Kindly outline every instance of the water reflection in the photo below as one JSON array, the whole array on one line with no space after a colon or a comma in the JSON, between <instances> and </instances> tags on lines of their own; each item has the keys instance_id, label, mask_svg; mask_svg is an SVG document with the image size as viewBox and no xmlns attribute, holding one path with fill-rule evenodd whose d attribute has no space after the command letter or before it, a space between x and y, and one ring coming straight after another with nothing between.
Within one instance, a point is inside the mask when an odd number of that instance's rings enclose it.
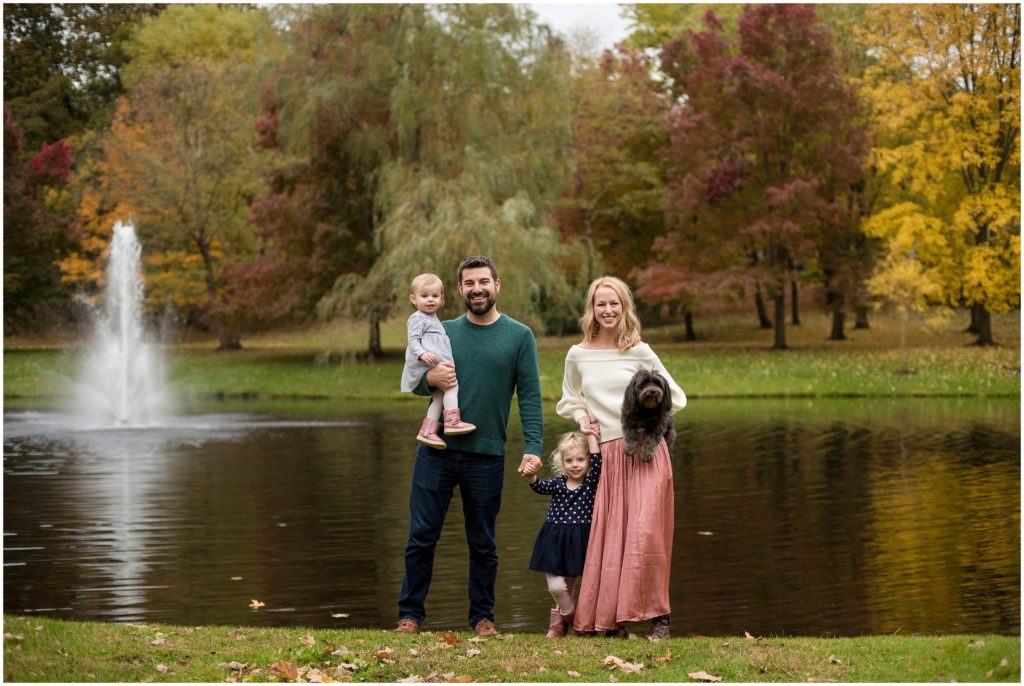
<instances>
[{"instance_id":1,"label":"water reflection","mask_svg":"<svg viewBox=\"0 0 1024 686\"><path fill-rule=\"evenodd\" d=\"M413 402L367 406L289 403L237 414L224 407L148 431L77 431L63 428L59 417L45 413L5 414L4 465L4 611L124 621L330 626L391 626L401 579L412 455L422 408ZM837 635L892 632L1018 632L1020 619L1020 404L1013 401L694 401L681 418L674 459L677 521L672 575L673 627L676 632ZM514 474L518 459L510 458L498 530L500 567L496 616L506 630L541 630L550 604L541 575L528 571L529 554L547 505ZM461 627L465 622L467 561L460 506L454 502L440 543L428 608L428 628ZM548 414L548 444L569 425ZM521 454L521 442L513 437L508 454ZM248 607L252 598L267 604L257 611Z\"/></svg>"}]
</instances>

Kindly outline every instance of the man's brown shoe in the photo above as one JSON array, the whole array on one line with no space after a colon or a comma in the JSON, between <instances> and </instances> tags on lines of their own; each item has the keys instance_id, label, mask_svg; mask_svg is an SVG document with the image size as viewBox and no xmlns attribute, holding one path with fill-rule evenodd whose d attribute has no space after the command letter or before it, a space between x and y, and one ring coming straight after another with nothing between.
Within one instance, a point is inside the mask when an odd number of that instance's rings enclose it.
<instances>
[{"instance_id":1,"label":"man's brown shoe","mask_svg":"<svg viewBox=\"0 0 1024 686\"><path fill-rule=\"evenodd\" d=\"M493 622L488 619L481 619L474 627L474 632L479 636L496 636L500 635Z\"/></svg>"},{"instance_id":2,"label":"man's brown shoe","mask_svg":"<svg viewBox=\"0 0 1024 686\"><path fill-rule=\"evenodd\" d=\"M411 618L402 618L399 622L395 631L404 633L415 634L419 633L420 623Z\"/></svg>"}]
</instances>

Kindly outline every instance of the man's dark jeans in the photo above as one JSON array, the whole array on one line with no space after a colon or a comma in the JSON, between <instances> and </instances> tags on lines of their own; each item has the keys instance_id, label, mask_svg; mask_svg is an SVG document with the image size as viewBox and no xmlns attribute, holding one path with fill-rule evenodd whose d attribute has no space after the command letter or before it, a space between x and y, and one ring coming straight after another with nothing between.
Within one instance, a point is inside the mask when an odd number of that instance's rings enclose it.
<instances>
[{"instance_id":1,"label":"man's dark jeans","mask_svg":"<svg viewBox=\"0 0 1024 686\"><path fill-rule=\"evenodd\" d=\"M473 626L482 619L494 620L493 612L498 561L495 540L495 521L500 508L504 471L504 457L448 449L439 450L420 444L416 454L410 501L410 524L408 541L405 553L405 572L399 602L399 618L410 618L422 623L425 617L424 607L432 576L435 549L455 487L459 486L464 512L466 536L469 549L469 626Z\"/></svg>"}]
</instances>

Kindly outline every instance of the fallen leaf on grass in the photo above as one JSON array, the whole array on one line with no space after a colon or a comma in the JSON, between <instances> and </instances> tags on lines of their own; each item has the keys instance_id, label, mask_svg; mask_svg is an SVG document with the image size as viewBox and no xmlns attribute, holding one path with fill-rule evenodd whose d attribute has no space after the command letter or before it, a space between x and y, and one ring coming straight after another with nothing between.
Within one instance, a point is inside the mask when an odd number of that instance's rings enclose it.
<instances>
[{"instance_id":1,"label":"fallen leaf on grass","mask_svg":"<svg viewBox=\"0 0 1024 686\"><path fill-rule=\"evenodd\" d=\"M829 664L833 664L840 665L842 664L842 661L833 655L830 655L828 659Z\"/></svg>"},{"instance_id":2,"label":"fallen leaf on grass","mask_svg":"<svg viewBox=\"0 0 1024 686\"><path fill-rule=\"evenodd\" d=\"M317 643L315 638L311 633L306 635L300 636L299 641L301 643L308 646L313 646Z\"/></svg>"},{"instance_id":3,"label":"fallen leaf on grass","mask_svg":"<svg viewBox=\"0 0 1024 686\"><path fill-rule=\"evenodd\" d=\"M424 679L418 675L410 675L410 676L403 678L397 680L397 683L423 683Z\"/></svg>"},{"instance_id":4,"label":"fallen leaf on grass","mask_svg":"<svg viewBox=\"0 0 1024 686\"><path fill-rule=\"evenodd\" d=\"M378 659L383 661L392 659L393 651L390 647L385 646L376 652L376 656Z\"/></svg>"},{"instance_id":5,"label":"fallen leaf on grass","mask_svg":"<svg viewBox=\"0 0 1024 686\"><path fill-rule=\"evenodd\" d=\"M446 644L451 645L458 644L460 640L455 632L451 631L446 632L437 632L437 636L439 641Z\"/></svg>"},{"instance_id":6,"label":"fallen leaf on grass","mask_svg":"<svg viewBox=\"0 0 1024 686\"><path fill-rule=\"evenodd\" d=\"M745 631L744 630L744 634L747 641L752 641L756 640L749 632Z\"/></svg>"},{"instance_id":7,"label":"fallen leaf on grass","mask_svg":"<svg viewBox=\"0 0 1024 686\"><path fill-rule=\"evenodd\" d=\"M420 655L418 650L414 648L409 648L408 653L412 656L416 656Z\"/></svg>"},{"instance_id":8,"label":"fallen leaf on grass","mask_svg":"<svg viewBox=\"0 0 1024 686\"><path fill-rule=\"evenodd\" d=\"M295 662L283 660L278 660L270 666L270 676L279 678L283 678L289 681L295 681L298 677L298 670Z\"/></svg>"},{"instance_id":9,"label":"fallen leaf on grass","mask_svg":"<svg viewBox=\"0 0 1024 686\"><path fill-rule=\"evenodd\" d=\"M359 666L353 663L349 662L342 662L336 669L336 674L340 676L348 672L354 672L358 670Z\"/></svg>"},{"instance_id":10,"label":"fallen leaf on grass","mask_svg":"<svg viewBox=\"0 0 1024 686\"><path fill-rule=\"evenodd\" d=\"M609 655L602 662L603 665L615 667L628 674L637 673L645 667L642 663L636 664L626 660L623 660L615 656Z\"/></svg>"},{"instance_id":11,"label":"fallen leaf on grass","mask_svg":"<svg viewBox=\"0 0 1024 686\"><path fill-rule=\"evenodd\" d=\"M2 637L6 640L23 640L23 634L16 634L5 632Z\"/></svg>"},{"instance_id":12,"label":"fallen leaf on grass","mask_svg":"<svg viewBox=\"0 0 1024 686\"><path fill-rule=\"evenodd\" d=\"M445 681L445 683L468 683L474 680L472 676L466 675L459 675Z\"/></svg>"},{"instance_id":13,"label":"fallen leaf on grass","mask_svg":"<svg viewBox=\"0 0 1024 686\"><path fill-rule=\"evenodd\" d=\"M697 672L688 673L688 677L695 680L714 682L718 682L722 681L722 677L711 675L702 670Z\"/></svg>"},{"instance_id":14,"label":"fallen leaf on grass","mask_svg":"<svg viewBox=\"0 0 1024 686\"><path fill-rule=\"evenodd\" d=\"M332 613L334 612L330 613L330 614L332 618L347 618L351 615L348 613Z\"/></svg>"},{"instance_id":15,"label":"fallen leaf on grass","mask_svg":"<svg viewBox=\"0 0 1024 686\"><path fill-rule=\"evenodd\" d=\"M335 650L330 653L333 656L339 656L343 657L351 654L351 652L348 648L344 646L340 646Z\"/></svg>"},{"instance_id":16,"label":"fallen leaf on grass","mask_svg":"<svg viewBox=\"0 0 1024 686\"><path fill-rule=\"evenodd\" d=\"M968 644L967 647L976 649L981 648L985 646L984 640L979 639Z\"/></svg>"},{"instance_id":17,"label":"fallen leaf on grass","mask_svg":"<svg viewBox=\"0 0 1024 686\"><path fill-rule=\"evenodd\" d=\"M231 639L236 640L243 640L246 638L245 637L240 630L235 630L230 636Z\"/></svg>"},{"instance_id":18,"label":"fallen leaf on grass","mask_svg":"<svg viewBox=\"0 0 1024 686\"><path fill-rule=\"evenodd\" d=\"M567 675L571 677L576 678L580 677L581 675L580 673L574 670L569 670L568 672L567 670Z\"/></svg>"},{"instance_id":19,"label":"fallen leaf on grass","mask_svg":"<svg viewBox=\"0 0 1024 686\"><path fill-rule=\"evenodd\" d=\"M217 664L218 667L227 669L235 671L236 670L242 670L247 667L247 663L240 663L236 661L232 661L230 662Z\"/></svg>"},{"instance_id":20,"label":"fallen leaf on grass","mask_svg":"<svg viewBox=\"0 0 1024 686\"><path fill-rule=\"evenodd\" d=\"M469 649L466 653L467 658L468 657L472 657L477 655L481 655L482 651L477 649Z\"/></svg>"},{"instance_id":21,"label":"fallen leaf on grass","mask_svg":"<svg viewBox=\"0 0 1024 686\"><path fill-rule=\"evenodd\" d=\"M311 683L335 683L334 679L315 668L311 668L302 673L305 680Z\"/></svg>"},{"instance_id":22,"label":"fallen leaf on grass","mask_svg":"<svg viewBox=\"0 0 1024 686\"><path fill-rule=\"evenodd\" d=\"M253 609L257 609L265 606L265 603L255 599L252 599L249 604L249 607Z\"/></svg>"},{"instance_id":23,"label":"fallen leaf on grass","mask_svg":"<svg viewBox=\"0 0 1024 686\"><path fill-rule=\"evenodd\" d=\"M1008 667L1008 661L1005 657L1000 662L998 666L1001 667ZM995 671L995 668L986 671L986 677L992 677Z\"/></svg>"},{"instance_id":24,"label":"fallen leaf on grass","mask_svg":"<svg viewBox=\"0 0 1024 686\"><path fill-rule=\"evenodd\" d=\"M170 670L169 669L165 664L161 663L157 664L155 668L158 672L162 673L166 673Z\"/></svg>"},{"instance_id":25,"label":"fallen leaf on grass","mask_svg":"<svg viewBox=\"0 0 1024 686\"><path fill-rule=\"evenodd\" d=\"M484 638L479 636L475 636L468 639L469 644L470 643L482 643L486 642L487 639Z\"/></svg>"},{"instance_id":26,"label":"fallen leaf on grass","mask_svg":"<svg viewBox=\"0 0 1024 686\"><path fill-rule=\"evenodd\" d=\"M672 660L672 655L670 654L666 654L668 655L654 657L653 660L657 662L667 662Z\"/></svg>"}]
</instances>

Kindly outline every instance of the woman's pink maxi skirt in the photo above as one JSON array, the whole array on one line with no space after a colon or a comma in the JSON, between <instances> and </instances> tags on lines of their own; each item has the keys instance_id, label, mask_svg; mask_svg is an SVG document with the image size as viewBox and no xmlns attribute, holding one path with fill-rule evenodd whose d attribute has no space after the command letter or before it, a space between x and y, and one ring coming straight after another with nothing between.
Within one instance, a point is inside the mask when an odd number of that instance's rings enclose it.
<instances>
[{"instance_id":1,"label":"woman's pink maxi skirt","mask_svg":"<svg viewBox=\"0 0 1024 686\"><path fill-rule=\"evenodd\" d=\"M584 570L575 613L574 628L578 631L602 631L614 629L626 622L637 622L670 613L669 584L674 524L674 501L671 459L665 442L661 441L650 463L624 455L623 438L601 444L602 472L596 498Z\"/></svg>"}]
</instances>

